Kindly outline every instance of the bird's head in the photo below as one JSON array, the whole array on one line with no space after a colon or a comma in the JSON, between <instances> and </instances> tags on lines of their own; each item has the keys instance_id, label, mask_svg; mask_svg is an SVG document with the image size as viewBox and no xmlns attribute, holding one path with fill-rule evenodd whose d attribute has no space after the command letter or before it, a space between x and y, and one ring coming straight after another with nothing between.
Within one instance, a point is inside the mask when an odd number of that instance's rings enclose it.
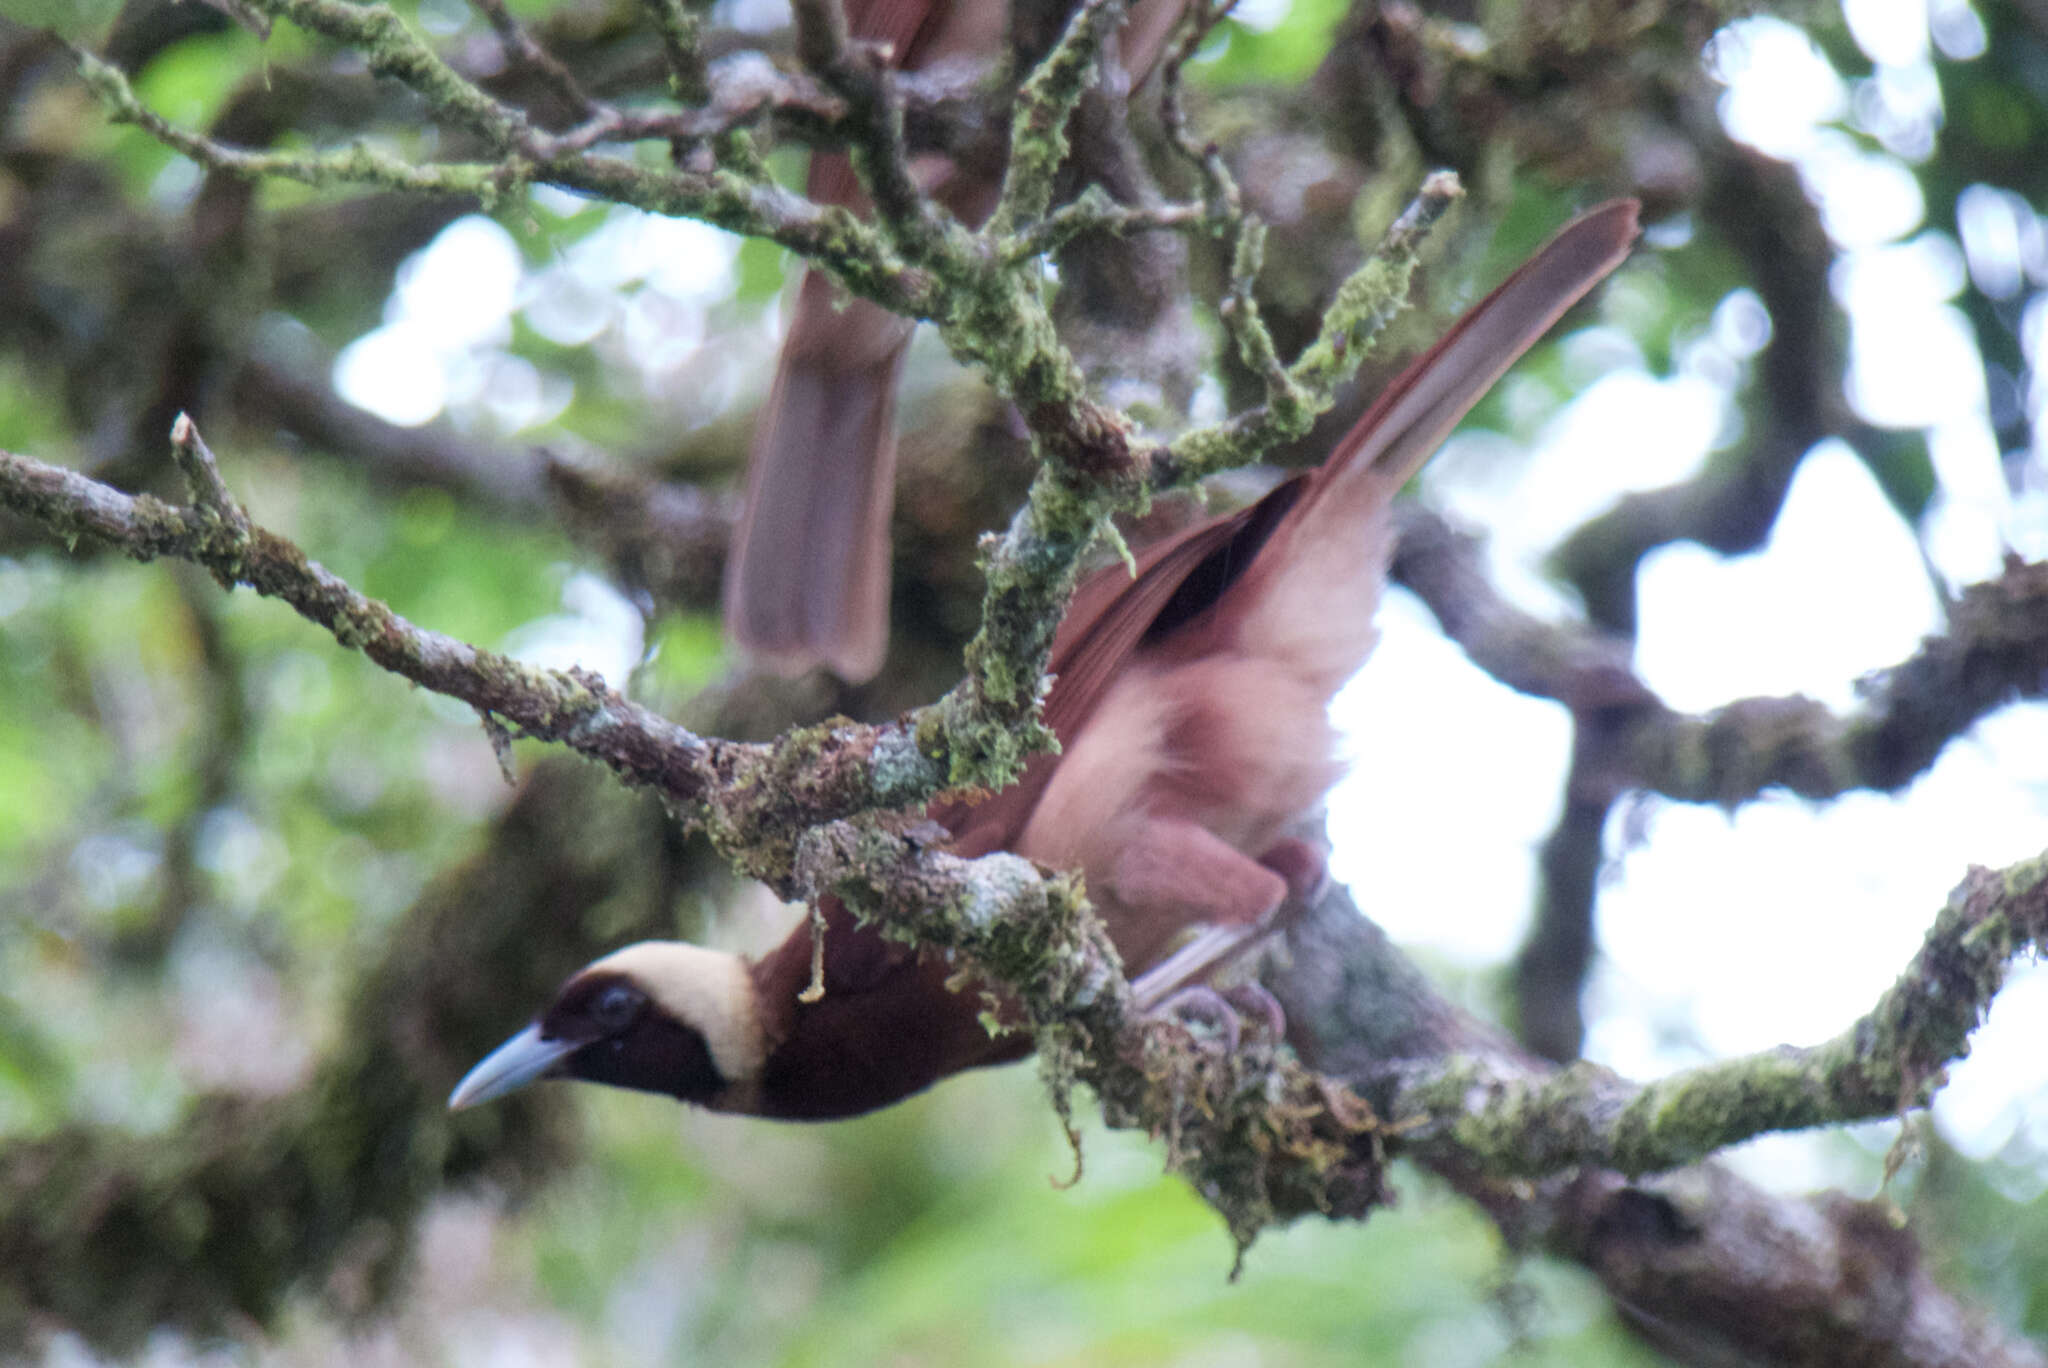
<instances>
[{"instance_id":1,"label":"bird's head","mask_svg":"<svg viewBox=\"0 0 2048 1368\"><path fill-rule=\"evenodd\" d=\"M745 1099L761 1071L767 1048L758 998L747 962L733 955L678 942L652 941L632 945L598 960L572 975L536 1020L481 1061L459 1082L448 1102L455 1110L498 1098L542 1077L567 1077L677 1096L682 1100L726 1110L745 1110Z\"/></svg>"}]
</instances>

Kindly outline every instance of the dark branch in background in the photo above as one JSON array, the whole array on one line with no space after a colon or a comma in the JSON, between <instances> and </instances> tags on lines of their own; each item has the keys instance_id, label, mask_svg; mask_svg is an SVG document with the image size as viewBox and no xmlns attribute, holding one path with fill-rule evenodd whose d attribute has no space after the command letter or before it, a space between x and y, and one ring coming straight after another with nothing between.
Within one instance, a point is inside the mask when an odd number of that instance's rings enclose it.
<instances>
[{"instance_id":1,"label":"dark branch in background","mask_svg":"<svg viewBox=\"0 0 2048 1368\"><path fill-rule=\"evenodd\" d=\"M519 1194L557 1168L568 1142L566 1109L545 1095L516 1099L502 1112L457 1124L445 1112L445 1082L503 1031L504 994L545 995L569 970L625 932L672 929L619 915L651 904L630 883L651 865L638 855L657 839L658 809L624 795L601 771L560 760L542 764L476 859L440 878L398 922L379 955L356 979L327 1053L304 1086L281 1098L203 1095L169 1132L144 1134L81 1122L0 1149L0 1353L24 1349L54 1317L115 1355L132 1352L161 1327L179 1327L204 1340L275 1321L291 1295L326 1285L345 1266L361 1274L366 1304L380 1303L406 1270L412 1226L423 1204L445 1185L488 1178Z\"/></svg>"},{"instance_id":2,"label":"dark branch in background","mask_svg":"<svg viewBox=\"0 0 2048 1368\"><path fill-rule=\"evenodd\" d=\"M579 120L590 120L599 113L595 103L561 61L538 44L510 13L504 0L471 0L472 5L483 14L499 38L509 61L527 69Z\"/></svg>"},{"instance_id":3,"label":"dark branch in background","mask_svg":"<svg viewBox=\"0 0 2048 1368\"><path fill-rule=\"evenodd\" d=\"M923 193L911 171L909 150L904 131L904 112L890 63L870 45L853 45L839 0L792 0L799 55L806 67L847 104L854 133L853 161L881 223L899 247L914 259L931 256L947 233L942 215Z\"/></svg>"},{"instance_id":4,"label":"dark branch in background","mask_svg":"<svg viewBox=\"0 0 2048 1368\"><path fill-rule=\"evenodd\" d=\"M1952 601L1947 632L1924 642L1915 656L1862 682L1863 708L1845 717L1804 696L1747 698L1700 716L1667 708L1632 672L1620 640L1586 627L1544 623L1506 602L1485 576L1476 542L1423 510L1405 510L1393 578L1418 594L1475 663L1511 688L1564 703L1573 712L1574 748L1563 813L1542 851L1543 890L1539 920L1519 960L1525 1041L1558 1061L1576 1056L1582 1031L1578 999L1591 952L1591 908L1606 812L1619 795L1636 789L1683 801L1734 807L1777 788L1818 800L1855 790L1896 791L1930 767L1946 745L1992 711L2013 701L2048 697L2048 563L2010 562L2000 579L1967 588Z\"/></svg>"},{"instance_id":5,"label":"dark branch in background","mask_svg":"<svg viewBox=\"0 0 2048 1368\"><path fill-rule=\"evenodd\" d=\"M1557 549L1553 563L1582 596L1592 622L1626 635L1635 632L1635 568L1651 550L1686 539L1729 555L1756 549L1769 534L1802 458L1823 438L1840 436L1869 460L1894 439L1854 418L1840 390L1846 366L1846 324L1827 289L1834 252L1795 167L1729 144L1715 125L1698 133L1709 174L1700 217L1726 238L1771 318L1772 338L1755 362L1758 402L1750 408L1752 429L1738 446L1711 455L1702 473L1684 483L1625 496L1608 512L1584 524ZM1711 124L1711 111L1695 116Z\"/></svg>"},{"instance_id":6,"label":"dark branch in background","mask_svg":"<svg viewBox=\"0 0 2048 1368\"><path fill-rule=\"evenodd\" d=\"M1925 772L1945 747L1984 716L2013 702L2048 697L2048 564L2009 560L2001 577L1963 590L1951 603L1947 631L1926 639L1912 657L1861 681L1862 708L1843 717L1805 696L1749 698L1697 716L1671 710L1629 670L1618 642L1589 628L1543 622L1506 602L1483 576L1476 541L1420 509L1406 512L1393 577L1416 593L1475 663L1511 688L1566 704L1576 715L1604 719L1594 772L1603 784L1652 792L1675 800L1735 807L1777 788L1811 799L1833 798L1854 790L1897 791Z\"/></svg>"},{"instance_id":7,"label":"dark branch in background","mask_svg":"<svg viewBox=\"0 0 2048 1368\"><path fill-rule=\"evenodd\" d=\"M339 397L324 377L307 377L256 355L230 378L233 394L240 414L269 422L285 434L320 451L346 455L351 471L360 471L371 484L397 488L425 486L458 495L472 507L487 511L535 514L547 505L548 483L542 460L529 451L464 435L445 422L418 427L399 427Z\"/></svg>"},{"instance_id":8,"label":"dark branch in background","mask_svg":"<svg viewBox=\"0 0 2048 1368\"><path fill-rule=\"evenodd\" d=\"M194 913L203 905L210 886L200 860L200 841L207 820L232 796L251 730L250 708L238 651L229 643L222 622L224 603L195 569L179 566L172 576L199 652L200 684L197 694L198 717L185 766L195 779L182 811L169 824L165 834L159 890L145 920L117 929L111 948L116 959L159 966Z\"/></svg>"},{"instance_id":9,"label":"dark branch in background","mask_svg":"<svg viewBox=\"0 0 2048 1368\"><path fill-rule=\"evenodd\" d=\"M1502 596L1488 577L1481 538L1458 529L1416 501L1397 505L1398 541L1389 576L1423 600L1443 630L1479 668L1517 692L1559 702L1576 711L1654 704L1655 695L1634 675L1629 642L1593 628L1547 622L1515 606Z\"/></svg>"},{"instance_id":10,"label":"dark branch in background","mask_svg":"<svg viewBox=\"0 0 2048 1368\"><path fill-rule=\"evenodd\" d=\"M716 606L728 542L740 508L737 497L662 481L631 471L554 457L547 462L546 478L569 531L584 545L601 552L614 580L665 609L713 610Z\"/></svg>"}]
</instances>

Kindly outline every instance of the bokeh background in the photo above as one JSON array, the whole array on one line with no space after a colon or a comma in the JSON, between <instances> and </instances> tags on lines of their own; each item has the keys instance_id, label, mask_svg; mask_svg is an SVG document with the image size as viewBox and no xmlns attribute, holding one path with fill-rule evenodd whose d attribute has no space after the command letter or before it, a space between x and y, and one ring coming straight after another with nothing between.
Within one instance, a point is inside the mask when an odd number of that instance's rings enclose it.
<instances>
[{"instance_id":1,"label":"bokeh background","mask_svg":"<svg viewBox=\"0 0 2048 1368\"><path fill-rule=\"evenodd\" d=\"M513 785L465 710L406 688L284 611L188 571L66 551L0 520L0 1202L0 1251L34 1222L71 1217L37 1167L61 1152L144 1203L150 1251L182 1220L191 1257L104 1319L50 1315L0 1260L0 1322L31 1361L844 1364L1656 1364L1581 1270L1513 1254L1479 1213L1417 1173L1365 1228L1306 1222L1262 1239L1233 1283L1228 1237L1144 1138L1087 1128L1081 1181L1029 1065L961 1079L878 1117L813 1129L690 1114L654 1097L565 1089L451 1127L432 1107L478 1044L518 1027L542 984L594 947L653 929L745 948L772 942L791 914L733 883L655 810L574 762L515 747ZM254 516L416 622L542 663L582 663L657 705L746 734L827 708L884 714L944 688L973 615L972 533L1001 520L1025 474L1002 409L922 338L909 376L898 654L869 690L739 677L706 605L746 422L771 373L789 265L773 247L536 187L495 207L223 182L101 114L44 24L124 61L144 98L178 123L254 144L322 145L355 126L423 154L438 141L289 25L263 42L198 4L5 5L0 19L0 445L140 488L165 488L164 433L178 408L197 414ZM1463 163L1474 201L1452 224L1414 341L1583 202L1645 192L1657 220L1636 260L1493 397L1420 483L1425 501L1485 534L1503 592L1549 617L1581 611L1545 557L1617 497L1743 460L1763 429L1755 383L1776 322L1701 185L1708 144L1788 186L1823 236L1782 252L1823 277L1837 430L1793 455L1781 507L1745 555L1679 542L1650 552L1635 574L1636 668L1676 708L1798 691L1850 710L1859 681L1940 629L1944 594L2048 550L2048 466L2041 430L2048 26L2026 5L1867 0L1715 26L1674 10L1625 44L1697 117L1632 115L1589 150L1515 126L1434 127L1474 108L1458 75L1433 102L1397 85L1367 133L1336 134L1344 48L1389 19L1335 0L1250 0L1190 71L1196 101L1275 227L1274 315L1284 329L1399 203L1422 164ZM1905 791L1812 803L1773 795L1728 812L1634 797L1606 820L1584 1052L1635 1076L1841 1030L1892 980L1961 872L2048 847L2048 707L2015 704L1986 720ZM1504 1020L1570 758L1571 717L1482 674L1397 592L1375 662L1337 705L1358 765L1330 802L1336 874L1464 1003ZM1772 1189L1882 1194L1913 1222L1938 1275L2011 1324L2048 1334L2048 975L2019 974L1886 1184L1897 1123L1757 1142L1727 1157ZM632 5L512 4L587 69L631 80ZM1553 66L1536 22L1444 7L1429 38ZM203 1157L257 1195L272 1184L292 1234L256 1236L231 1205L175 1196ZM494 60L488 26L455 0L395 6L479 71ZM290 1263L289 1279L244 1297L198 1291L220 1243ZM787 17L772 0L716 5L719 29L773 45ZM476 945L443 928L461 907L542 917ZM1244 393L1228 369L1195 377L1192 413L1214 417ZM1594 56L1577 70L1585 120L1608 118ZM327 1150L353 1097L366 1099L364 1134ZM1138 377L1128 394L1169 410L1175 387Z\"/></svg>"}]
</instances>

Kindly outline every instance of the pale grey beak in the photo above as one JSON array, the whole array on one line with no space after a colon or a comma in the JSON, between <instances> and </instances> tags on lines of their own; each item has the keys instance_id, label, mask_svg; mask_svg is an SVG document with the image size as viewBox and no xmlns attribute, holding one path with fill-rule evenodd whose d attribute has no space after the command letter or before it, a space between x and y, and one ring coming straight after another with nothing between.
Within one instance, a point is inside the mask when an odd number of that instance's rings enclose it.
<instances>
[{"instance_id":1,"label":"pale grey beak","mask_svg":"<svg viewBox=\"0 0 2048 1368\"><path fill-rule=\"evenodd\" d=\"M565 1039L552 1040L542 1037L540 1026L536 1023L509 1039L476 1065L457 1085L448 1099L449 1110L459 1110L498 1098L522 1087L549 1073L556 1064L579 1047L580 1042Z\"/></svg>"}]
</instances>

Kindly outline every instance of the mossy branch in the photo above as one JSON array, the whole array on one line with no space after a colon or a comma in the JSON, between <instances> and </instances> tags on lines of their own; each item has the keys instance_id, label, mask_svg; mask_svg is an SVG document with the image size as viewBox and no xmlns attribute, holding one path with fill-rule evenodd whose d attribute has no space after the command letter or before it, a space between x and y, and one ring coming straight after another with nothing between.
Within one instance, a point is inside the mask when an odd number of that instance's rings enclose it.
<instances>
[{"instance_id":1,"label":"mossy branch","mask_svg":"<svg viewBox=\"0 0 2048 1368\"><path fill-rule=\"evenodd\" d=\"M1253 310L1244 302L1232 311L1231 324L1242 355L1267 378L1266 402L1219 424L1187 432L1173 442L1156 478L1160 485L1190 483L1247 461L1246 452L1260 453L1306 434L1316 418L1331 406L1336 388L1349 378L1376 338L1406 300L1422 241L1463 191L1456 175L1438 171L1425 179L1417 196L1396 220L1369 258L1343 282L1322 318L1317 337L1285 371L1275 369L1273 344ZM1257 267L1258 238L1255 231L1240 233L1234 261L1239 274ZM1249 301L1249 287L1233 284L1231 295Z\"/></svg>"},{"instance_id":2,"label":"mossy branch","mask_svg":"<svg viewBox=\"0 0 2048 1368\"><path fill-rule=\"evenodd\" d=\"M511 725L523 735L561 744L605 764L631 783L654 788L704 827L741 869L789 890L792 852L802 830L858 812L914 806L944 786L945 760L920 749L916 719L872 728L839 722L793 731L766 746L701 737L622 696L593 674L535 667L422 628L340 580L287 540L249 521L225 489L211 455L188 419L180 417L175 448L198 496L196 507L175 507L148 495L133 496L65 470L0 450L0 504L71 543L84 536L105 542L141 561L165 557L195 562L226 585L245 585L284 602L381 667Z\"/></svg>"},{"instance_id":3,"label":"mossy branch","mask_svg":"<svg viewBox=\"0 0 2048 1368\"><path fill-rule=\"evenodd\" d=\"M855 148L880 211L875 225L781 189L753 157L653 166L594 149L600 142L679 136L689 113L617 111L552 82L585 117L577 127L552 135L461 77L386 7L329 0L255 0L259 8L363 51L373 70L406 84L436 115L473 132L500 156L497 161L417 164L362 144L340 152L285 154L239 149L177 128L143 105L118 69L80 52L79 70L115 113L207 167L236 175L472 195L489 204L536 181L662 214L685 215L777 243L828 269L856 293L909 316L933 321L957 355L981 367L1022 414L1043 469L1008 533L988 544L983 626L966 653L968 680L918 718L915 752L937 766L921 782L1000 787L1052 739L1036 721L1048 651L1081 557L1113 513L1144 508L1156 490L1184 485L1224 467L1246 463L1307 428L1406 289L1415 236L1456 192L1453 178L1433 179L1398 230L1340 295L1325 324L1323 342L1275 382L1264 408L1182 438L1169 453L1136 440L1129 420L1091 395L1081 368L1056 335L1034 257L1020 254L1009 226L1044 218L1050 171L1065 157L1065 121L1094 71L1100 46L1124 12L1121 0L1093 0L1081 8L1020 99L1005 206L985 231L972 235L938 212L910 179L902 130L903 103L886 68L848 42L837 5L810 0L799 10L801 43L841 110L837 124ZM1246 245L1233 286L1239 350L1272 349L1249 303L1258 231L1233 204L1220 211ZM1049 246L1101 212L1092 203L1035 240ZM499 32L525 61L542 61L507 17ZM1194 213L1156 215L1160 224L1192 227Z\"/></svg>"},{"instance_id":4,"label":"mossy branch","mask_svg":"<svg viewBox=\"0 0 2048 1368\"><path fill-rule=\"evenodd\" d=\"M678 98L688 104L704 104L709 98L710 89L706 65L701 50L704 19L710 0L640 0L659 36L670 68L672 87Z\"/></svg>"},{"instance_id":5,"label":"mossy branch","mask_svg":"<svg viewBox=\"0 0 2048 1368\"><path fill-rule=\"evenodd\" d=\"M1021 87L1012 126L1009 158L1002 192L989 223L989 235L1000 240L1036 224L1050 206L1055 178L1069 151L1066 127L1087 88L1092 84L1103 44L1127 15L1128 0L1081 0L1056 44Z\"/></svg>"},{"instance_id":6,"label":"mossy branch","mask_svg":"<svg viewBox=\"0 0 2048 1368\"><path fill-rule=\"evenodd\" d=\"M1501 1177L1539 1177L1586 1164L1632 1175L1684 1166L1760 1134L1898 1115L1929 1103L1948 1065L1968 1056L1968 1035L1982 1020L2016 956L2048 952L2048 853L2002 870L1973 869L1952 894L1911 963L1870 1012L1835 1038L1816 1046L1779 1048L1692 1069L1640 1086L1585 1062L1539 1078L1482 1055L1423 1063L1396 1092L1393 1121L1416 1149L1447 1151L1478 1172Z\"/></svg>"}]
</instances>

